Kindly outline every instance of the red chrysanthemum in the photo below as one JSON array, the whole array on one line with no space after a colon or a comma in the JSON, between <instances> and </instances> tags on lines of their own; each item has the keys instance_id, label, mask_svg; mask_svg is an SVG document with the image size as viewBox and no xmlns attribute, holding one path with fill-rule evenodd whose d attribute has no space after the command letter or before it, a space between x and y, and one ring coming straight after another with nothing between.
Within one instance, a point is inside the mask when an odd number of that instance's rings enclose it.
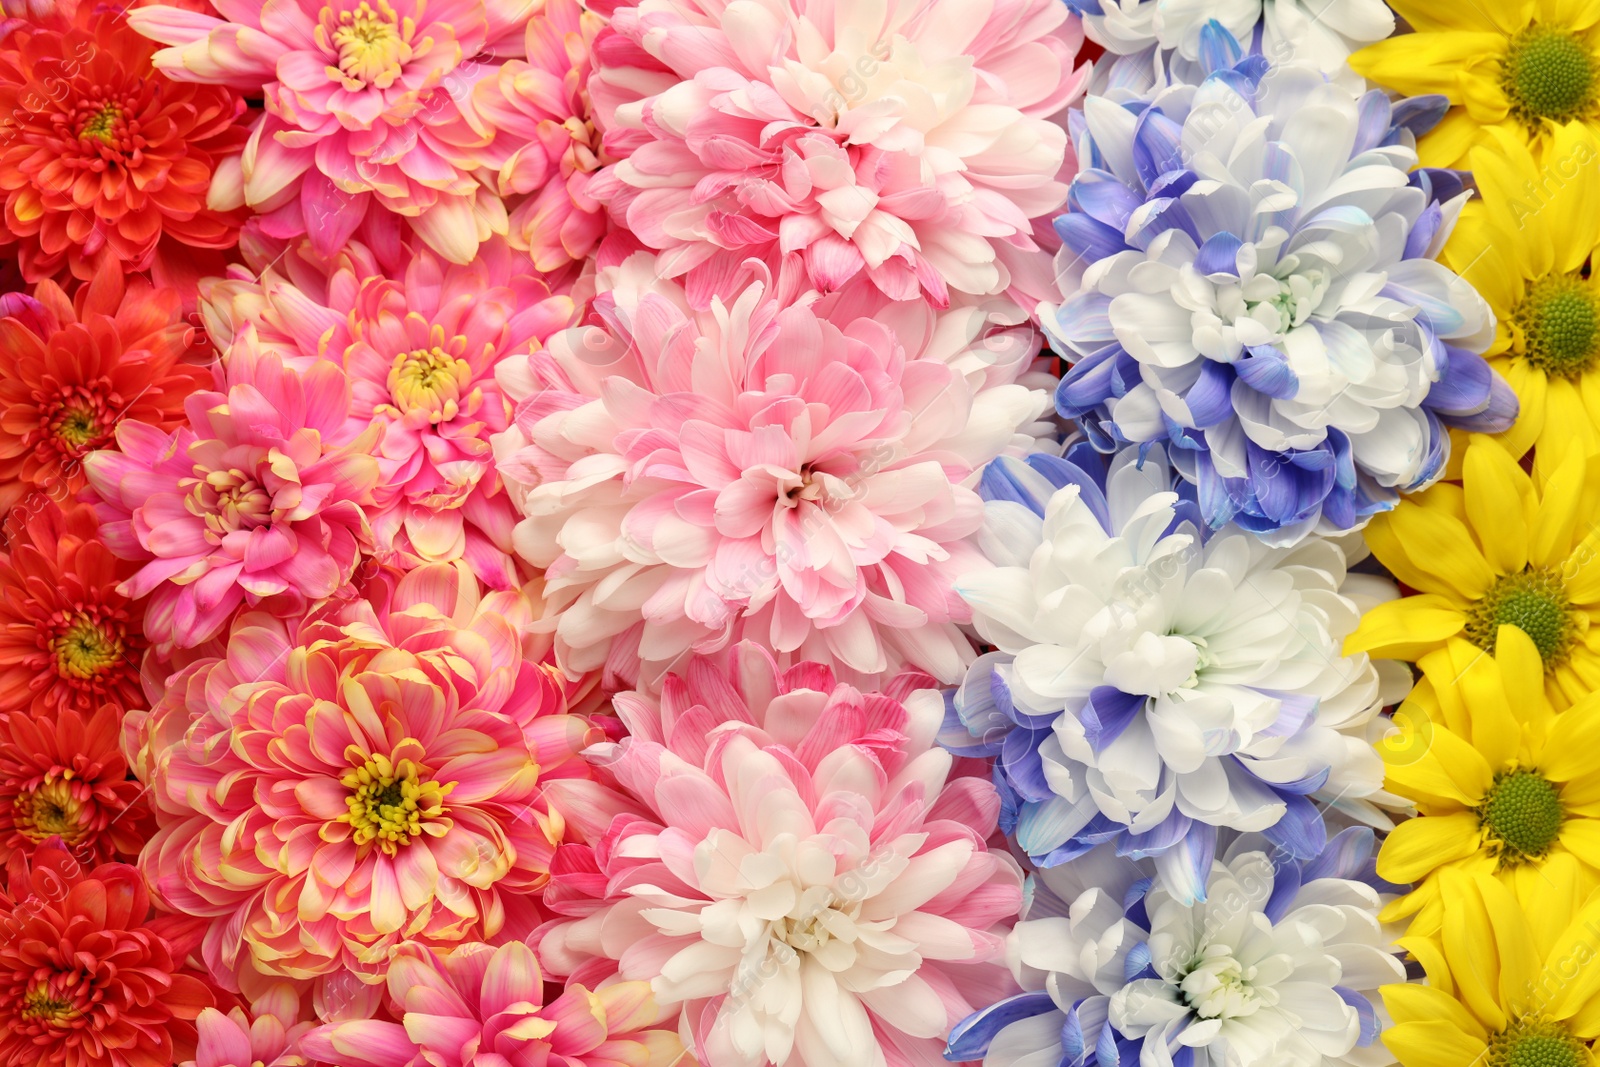
<instances>
[{"instance_id":1,"label":"red chrysanthemum","mask_svg":"<svg viewBox=\"0 0 1600 1067\"><path fill-rule=\"evenodd\" d=\"M0 245L15 243L22 272L31 282L67 272L87 281L97 262L108 257L135 271L151 268L163 236L193 248L216 249L232 246L243 213L210 211L206 201L213 170L223 159L241 152L249 131L237 121L247 108L238 92L225 87L172 82L151 66L155 44L130 30L114 6L85 3L71 23L19 25L0 44L0 191L6 197Z\"/></svg>"},{"instance_id":2,"label":"red chrysanthemum","mask_svg":"<svg viewBox=\"0 0 1600 1067\"><path fill-rule=\"evenodd\" d=\"M88 714L109 703L119 712L144 704L138 669L145 645L137 613L116 587L138 567L115 557L100 540L98 522L92 508L82 504L60 508L46 498L22 522L23 508L15 509L7 524L11 547L0 559L0 715L29 708L49 716L69 707Z\"/></svg>"},{"instance_id":3,"label":"red chrysanthemum","mask_svg":"<svg viewBox=\"0 0 1600 1067\"><path fill-rule=\"evenodd\" d=\"M121 716L118 708L107 704L89 717L67 708L54 715L18 713L0 718L0 860L18 851L31 852L41 843L58 836L80 861L98 863L118 858L134 860L153 826L138 782L128 778L128 767L119 747Z\"/></svg>"},{"instance_id":4,"label":"red chrysanthemum","mask_svg":"<svg viewBox=\"0 0 1600 1067\"><path fill-rule=\"evenodd\" d=\"M71 302L52 280L39 283L31 300L13 295L0 305L0 326L0 396L0 514L35 489L58 501L69 499L85 486L82 456L110 445L117 422L130 419L168 431L184 423L184 399L197 389L209 386L212 377L206 369L181 362L187 354L200 352L196 332L183 318L177 291L154 288L140 276L124 279L118 264L107 261Z\"/></svg>"},{"instance_id":5,"label":"red chrysanthemum","mask_svg":"<svg viewBox=\"0 0 1600 1067\"><path fill-rule=\"evenodd\" d=\"M208 987L182 964L201 938L200 924L187 916L150 916L149 895L136 868L115 862L86 869L57 841L42 845L29 862L18 852L10 863L8 892L0 893L0 1067L166 1067L194 1056L197 1032L192 1020L215 1000Z\"/></svg>"}]
</instances>

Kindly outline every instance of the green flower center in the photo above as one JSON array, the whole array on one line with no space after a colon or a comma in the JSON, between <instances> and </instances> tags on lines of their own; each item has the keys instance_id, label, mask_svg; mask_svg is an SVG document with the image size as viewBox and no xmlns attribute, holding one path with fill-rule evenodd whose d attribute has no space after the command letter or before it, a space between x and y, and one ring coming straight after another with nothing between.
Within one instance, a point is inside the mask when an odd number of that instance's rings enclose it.
<instances>
[{"instance_id":1,"label":"green flower center","mask_svg":"<svg viewBox=\"0 0 1600 1067\"><path fill-rule=\"evenodd\" d=\"M1582 39L1564 29L1532 25L1513 38L1502 60L1501 85L1510 102L1512 112L1525 122L1535 125L1542 120L1565 122L1582 116L1594 106L1596 93L1596 59Z\"/></svg>"},{"instance_id":2,"label":"green flower center","mask_svg":"<svg viewBox=\"0 0 1600 1067\"><path fill-rule=\"evenodd\" d=\"M1507 1029L1491 1036L1485 1060L1487 1067L1581 1067L1588 1062L1583 1043L1562 1023L1537 1017L1515 1020Z\"/></svg>"},{"instance_id":3,"label":"green flower center","mask_svg":"<svg viewBox=\"0 0 1600 1067\"><path fill-rule=\"evenodd\" d=\"M1515 866L1544 856L1557 840L1564 814L1559 793L1555 785L1534 771L1517 769L1498 774L1485 800L1478 808L1480 823L1499 859L1501 867Z\"/></svg>"},{"instance_id":4,"label":"green flower center","mask_svg":"<svg viewBox=\"0 0 1600 1067\"><path fill-rule=\"evenodd\" d=\"M1553 275L1534 283L1527 295L1511 313L1512 322L1523 332L1526 359L1534 366L1553 377L1576 378L1588 371L1600 355L1600 301L1587 282L1571 275Z\"/></svg>"},{"instance_id":5,"label":"green flower center","mask_svg":"<svg viewBox=\"0 0 1600 1067\"><path fill-rule=\"evenodd\" d=\"M51 642L51 649L55 656L57 673L64 678L84 679L92 677L115 665L124 655L124 644L118 635L111 633L95 619L80 612Z\"/></svg>"},{"instance_id":6,"label":"green flower center","mask_svg":"<svg viewBox=\"0 0 1600 1067\"><path fill-rule=\"evenodd\" d=\"M1570 603L1564 583L1554 569L1530 569L1521 573L1502 576L1468 612L1465 635L1472 643L1493 654L1500 625L1514 625L1528 635L1538 649L1547 669L1565 660L1573 639Z\"/></svg>"}]
</instances>

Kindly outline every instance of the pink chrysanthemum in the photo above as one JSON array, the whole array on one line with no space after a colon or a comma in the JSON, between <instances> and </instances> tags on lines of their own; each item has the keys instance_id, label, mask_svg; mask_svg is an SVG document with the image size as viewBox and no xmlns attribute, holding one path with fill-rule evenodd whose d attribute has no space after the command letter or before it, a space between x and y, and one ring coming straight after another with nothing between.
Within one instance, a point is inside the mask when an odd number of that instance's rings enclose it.
<instances>
[{"instance_id":1,"label":"pink chrysanthemum","mask_svg":"<svg viewBox=\"0 0 1600 1067\"><path fill-rule=\"evenodd\" d=\"M473 105L482 118L521 144L501 168L498 191L505 197L522 197L509 216L509 236L517 247L528 251L539 270L555 271L590 254L606 231L605 211L586 191L592 174L606 161L593 120L587 88L593 43L605 21L575 0L546 0L541 10L529 20L526 33L526 61L510 60L474 88Z\"/></svg>"},{"instance_id":2,"label":"pink chrysanthemum","mask_svg":"<svg viewBox=\"0 0 1600 1067\"><path fill-rule=\"evenodd\" d=\"M1081 25L1058 0L902 0L876 5L769 0L732 4L714 0L644 0L614 10L610 27L621 40L601 38L591 88L608 149L623 159L589 187L647 246L664 251L660 268L668 277L682 277L695 307L723 294L747 258L799 257L816 288L827 293L862 274L891 298L947 304L951 290L980 295L1001 293L1012 285L1013 262L1039 255L1031 223L1062 205L1072 171L1066 130L1050 120L1084 90L1089 67L1072 68L1082 37Z\"/></svg>"},{"instance_id":3,"label":"pink chrysanthemum","mask_svg":"<svg viewBox=\"0 0 1600 1067\"><path fill-rule=\"evenodd\" d=\"M539 951L547 967L576 981L648 980L663 1007L678 1007L701 1062L719 1067L848 1067L936 1062L944 1037L970 1004L990 1003L1013 989L1002 961L1004 928L1022 903L1022 873L1008 854L985 847L1000 811L1000 799L985 777L950 777L953 757L932 743L944 710L937 692L922 689L901 701L837 684L827 668L808 662L780 674L769 653L748 642L735 650L727 673L699 660L681 677L669 675L659 702L635 693L618 697L617 709L634 736L593 752L619 784L556 783L551 796L587 843L562 846L550 905L567 916L544 929Z\"/></svg>"},{"instance_id":4,"label":"pink chrysanthemum","mask_svg":"<svg viewBox=\"0 0 1600 1067\"><path fill-rule=\"evenodd\" d=\"M503 364L501 379L521 402L514 429L495 440L501 473L527 516L513 536L518 553L545 572L557 653L570 673L594 670L651 683L686 651L711 652L744 635L787 656L839 664L870 680L910 665L951 683L974 654L958 624L968 616L952 588L957 575L986 564L967 539L982 523L981 501L969 487L983 465L1010 447L1049 403L1045 392L1017 384L1039 343L1029 330L1002 331L973 344L984 313L974 307L938 314L919 301L889 306L867 286L824 299L811 292L796 298L762 278L704 312L691 309L676 284L658 279L653 258L642 253L602 273L590 325L560 333L529 361Z\"/></svg>"},{"instance_id":5,"label":"pink chrysanthemum","mask_svg":"<svg viewBox=\"0 0 1600 1067\"><path fill-rule=\"evenodd\" d=\"M339 367L327 361L296 374L275 355L241 352L217 367L217 391L191 394L186 405L191 427L169 434L137 422L119 422L115 435L119 451L97 451L84 459L107 546L121 558L147 561L121 588L128 597L151 596L145 619L146 638L159 645L194 646L220 632L240 605L280 599L289 611L333 595L351 576L370 535L361 505L368 503L380 469L368 452L378 435L377 426L353 441L345 434L351 390Z\"/></svg>"},{"instance_id":6,"label":"pink chrysanthemum","mask_svg":"<svg viewBox=\"0 0 1600 1067\"><path fill-rule=\"evenodd\" d=\"M672 1067L684 1064L682 1045L673 1031L653 1028L661 1017L646 982L620 982L592 992L580 985L569 985L556 999L545 1005L542 976L533 950L519 941L493 948L484 944L465 945L444 957L416 943L402 947L389 966L387 981L398 1022L356 1020L317 1028L302 1042L306 1052L317 1060L348 1067Z\"/></svg>"},{"instance_id":7,"label":"pink chrysanthemum","mask_svg":"<svg viewBox=\"0 0 1600 1067\"><path fill-rule=\"evenodd\" d=\"M456 263L469 263L480 241L507 230L504 205L473 176L480 167L499 168L517 145L474 114L469 103L474 83L492 76L504 60L521 55L529 4L515 0L291 0L277 4L217 4L224 19L162 4L129 11L128 21L137 31L170 47L156 53L155 64L173 79L233 86L264 95L266 109L233 176L230 195L268 214L279 237L306 232L326 255L339 248L370 209L399 212L435 250ZM213 199L229 200L214 186Z\"/></svg>"},{"instance_id":8,"label":"pink chrysanthemum","mask_svg":"<svg viewBox=\"0 0 1600 1067\"><path fill-rule=\"evenodd\" d=\"M375 453L381 472L372 507L366 509L378 560L402 567L466 558L482 581L501 589L519 584L509 552L516 514L495 473L489 437L508 428L512 407L494 378L495 365L512 353L526 354L573 320L573 299L553 294L529 262L498 239L486 244L468 267L446 263L426 248L411 253L402 271L388 278L369 249L354 243L336 258L327 277L300 270L288 277L271 268L256 282L238 268L237 276L205 285L208 321L219 324L213 335L230 360L270 353L299 372L329 360L343 369L350 383L349 434L376 423L383 431Z\"/></svg>"},{"instance_id":9,"label":"pink chrysanthemum","mask_svg":"<svg viewBox=\"0 0 1600 1067\"><path fill-rule=\"evenodd\" d=\"M146 874L169 907L212 920L204 957L220 982L244 967L296 980L352 971L370 982L380 982L390 950L408 938L440 945L523 936L541 919L536 899L564 824L543 802L543 788L564 775L588 773L575 753L599 735L583 718L566 713L568 690L555 670L525 658L523 643L533 610L521 592L481 593L465 564L423 566L390 584L382 575L370 582L367 597L332 606L293 629L259 612L239 617L222 659L205 659L180 671L148 717L132 715L124 735L131 761L148 782L162 827L141 858Z\"/></svg>"},{"instance_id":10,"label":"pink chrysanthemum","mask_svg":"<svg viewBox=\"0 0 1600 1067\"><path fill-rule=\"evenodd\" d=\"M275 983L253 1002L248 1016L240 1007L233 1007L226 1014L215 1008L205 1008L194 1021L199 1035L195 1057L180 1067L304 1067L307 1061L299 1052L300 1040L315 1024L300 1021L301 1002L293 987L286 983Z\"/></svg>"}]
</instances>

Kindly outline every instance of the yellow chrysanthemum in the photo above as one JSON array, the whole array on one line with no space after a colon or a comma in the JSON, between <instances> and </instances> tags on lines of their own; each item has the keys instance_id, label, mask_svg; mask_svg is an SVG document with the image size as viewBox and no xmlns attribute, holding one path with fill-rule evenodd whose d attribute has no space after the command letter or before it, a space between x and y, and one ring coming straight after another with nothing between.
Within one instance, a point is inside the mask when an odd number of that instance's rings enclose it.
<instances>
[{"instance_id":1,"label":"yellow chrysanthemum","mask_svg":"<svg viewBox=\"0 0 1600 1067\"><path fill-rule=\"evenodd\" d=\"M1556 125L1577 120L1600 129L1600 0L1390 0L1390 6L1418 31L1379 42L1352 55L1349 63L1356 72L1407 95L1442 93L1455 106L1418 147L1425 166L1462 166L1472 145L1482 143L1486 130L1502 127L1533 147L1545 159Z\"/></svg>"},{"instance_id":2,"label":"yellow chrysanthemum","mask_svg":"<svg viewBox=\"0 0 1600 1067\"><path fill-rule=\"evenodd\" d=\"M1450 872L1444 880L1445 922L1438 941L1410 936L1399 941L1425 967L1428 982L1382 986L1381 993L1393 1023L1381 1038L1403 1067L1591 1067L1599 1062L1592 1046L1600 1027L1600 923L1600 896L1588 895L1571 862L1551 863L1533 899L1520 905L1502 882Z\"/></svg>"},{"instance_id":3,"label":"yellow chrysanthemum","mask_svg":"<svg viewBox=\"0 0 1600 1067\"><path fill-rule=\"evenodd\" d=\"M1378 746L1386 765L1387 789L1414 802L1420 816L1401 822L1385 840L1377 860L1377 874L1393 883L1415 883L1414 891L1388 905L1381 917L1385 921L1411 920L1412 934L1432 935L1441 927L1440 878L1447 871L1498 877L1525 899L1528 883L1540 881L1544 867L1561 855L1577 857L1586 886L1600 885L1600 694L1593 694L1557 714L1544 694L1542 660L1530 637L1512 625L1500 629L1493 656L1458 638L1419 661L1423 679L1395 716L1401 731Z\"/></svg>"},{"instance_id":4,"label":"yellow chrysanthemum","mask_svg":"<svg viewBox=\"0 0 1600 1067\"><path fill-rule=\"evenodd\" d=\"M1542 167L1522 142L1501 128L1487 131L1488 143L1472 149L1470 161L1481 196L1468 203L1442 256L1449 266L1465 276L1493 307L1500 327L1486 358L1508 381L1520 400L1520 414L1513 428L1496 438L1518 457L1537 444L1539 464L1545 468L1571 445L1600 451L1600 279L1590 279L1585 269L1600 240L1600 138L1585 124L1570 123L1555 129L1553 162Z\"/></svg>"},{"instance_id":5,"label":"yellow chrysanthemum","mask_svg":"<svg viewBox=\"0 0 1600 1067\"><path fill-rule=\"evenodd\" d=\"M1366 529L1368 547L1398 580L1418 593L1373 607L1345 642L1345 653L1415 661L1458 636L1491 653L1501 625L1513 625L1526 632L1541 655L1548 698L1560 710L1600 687L1600 627L1591 624L1600 614L1600 458L1573 449L1536 482L1490 438L1473 438L1463 461L1463 486L1443 482L1403 500L1393 511L1376 517Z\"/></svg>"}]
</instances>

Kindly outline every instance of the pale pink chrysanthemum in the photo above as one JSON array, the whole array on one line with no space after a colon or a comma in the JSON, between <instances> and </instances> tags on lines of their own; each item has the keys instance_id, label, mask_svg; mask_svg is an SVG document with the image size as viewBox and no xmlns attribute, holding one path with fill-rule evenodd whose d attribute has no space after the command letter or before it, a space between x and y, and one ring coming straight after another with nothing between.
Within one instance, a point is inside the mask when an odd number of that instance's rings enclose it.
<instances>
[{"instance_id":1,"label":"pale pink chrysanthemum","mask_svg":"<svg viewBox=\"0 0 1600 1067\"><path fill-rule=\"evenodd\" d=\"M132 714L123 738L132 765L146 778L161 827L140 858L145 874L169 908L211 919L203 956L217 980L231 983L242 969L296 980L353 973L368 983L380 982L391 950L406 939L442 946L525 936L542 919L537 900L564 823L542 798L550 781L589 772L575 753L604 735L567 709L570 690L557 671L523 654L534 610L522 592L482 592L464 563L425 565L392 582L384 574L368 583L367 594L290 625L256 612L237 619L223 659L206 659L183 668L148 715Z\"/></svg>"},{"instance_id":2,"label":"pale pink chrysanthemum","mask_svg":"<svg viewBox=\"0 0 1600 1067\"><path fill-rule=\"evenodd\" d=\"M533 949L519 941L497 946L467 944L444 956L422 945L406 944L394 955L387 977L393 1015L401 1021L355 1020L319 1027L305 1038L303 1047L314 1059L347 1067L678 1067L685 1063L682 1044L672 1030L656 1028L661 1016L646 982L618 982L592 991L574 983L546 1005L542 975Z\"/></svg>"},{"instance_id":3,"label":"pale pink chrysanthemum","mask_svg":"<svg viewBox=\"0 0 1600 1067\"><path fill-rule=\"evenodd\" d=\"M326 255L341 246L371 209L400 213L429 245L453 262L469 263L480 241L507 230L506 210L493 189L482 186L474 171L499 168L516 145L474 114L469 102L474 84L493 75L502 62L522 54L524 25L534 5L527 0L288 0L266 4L217 2L220 18L174 6L156 5L130 10L127 20L138 32L169 46L156 54L155 64L175 80L229 85L264 96L266 112L257 123L237 170L221 171L211 193L218 207L245 203L265 214L276 237L306 232Z\"/></svg>"},{"instance_id":4,"label":"pale pink chrysanthemum","mask_svg":"<svg viewBox=\"0 0 1600 1067\"><path fill-rule=\"evenodd\" d=\"M252 1002L249 1013L236 1006L225 1013L215 1008L206 1008L197 1016L198 1044L194 1059L179 1067L304 1067L307 1061L299 1049L301 1039L316 1025L310 1021L301 1021L301 1001L292 984L272 983L263 994Z\"/></svg>"},{"instance_id":5,"label":"pale pink chrysanthemum","mask_svg":"<svg viewBox=\"0 0 1600 1067\"><path fill-rule=\"evenodd\" d=\"M582 840L561 846L549 900L565 916L541 930L540 953L547 968L576 982L647 979L662 1007L676 1007L699 1061L718 1067L855 1067L936 1062L945 1036L969 1004L989 1003L1014 991L1003 961L1005 932L1022 901L1022 872L1008 854L986 848L1000 812L1000 798L984 776L951 776L952 756L932 743L944 710L937 691L920 689L904 700L837 684L828 668L807 662L780 673L769 652L749 642L735 648L726 671L697 659L682 676L668 676L659 700L635 693L619 696L616 708L633 735L622 744L591 749L616 786L593 781L555 783L550 793Z\"/></svg>"},{"instance_id":6,"label":"pale pink chrysanthemum","mask_svg":"<svg viewBox=\"0 0 1600 1067\"><path fill-rule=\"evenodd\" d=\"M502 197L519 199L509 216L509 237L517 247L528 251L538 269L551 272L588 256L607 231L605 211L586 191L592 175L606 161L587 92L593 43L605 24L603 19L574 0L548 0L528 22L525 43L526 60L512 59L474 87L472 106L482 118L520 145L501 167L497 183Z\"/></svg>"},{"instance_id":7,"label":"pale pink chrysanthemum","mask_svg":"<svg viewBox=\"0 0 1600 1067\"><path fill-rule=\"evenodd\" d=\"M513 409L495 379L495 365L514 353L527 354L573 320L573 299L554 294L527 258L496 238L467 267L444 262L427 248L409 250L402 268L387 278L372 251L355 242L334 258L325 277L297 257L284 257L285 273L270 267L257 280L238 267L232 277L204 284L206 317L227 360L268 352L300 371L327 360L342 368L351 383L350 432L375 423L382 431L375 453L381 472L373 506L367 509L377 559L403 567L466 558L480 579L499 589L519 585L509 552L516 515L494 469L489 436L506 430Z\"/></svg>"},{"instance_id":8,"label":"pale pink chrysanthemum","mask_svg":"<svg viewBox=\"0 0 1600 1067\"><path fill-rule=\"evenodd\" d=\"M752 0L643 0L614 10L609 28L622 40L599 42L591 91L609 149L621 159L589 187L647 246L662 251L661 269L669 277L683 276L692 303L701 307L723 293L748 258L799 257L816 289L827 292L862 274L894 300L924 298L942 308L953 291L994 295L1012 287L1010 260L1041 258L1030 221L1054 213L1065 200L1072 158L1064 126L1051 120L1085 89L1089 66L1072 67L1083 37L1080 22L1057 0L894 0L886 4Z\"/></svg>"},{"instance_id":9,"label":"pale pink chrysanthemum","mask_svg":"<svg viewBox=\"0 0 1600 1067\"><path fill-rule=\"evenodd\" d=\"M117 424L116 450L91 453L83 463L102 523L101 534L113 554L145 564L119 588L130 598L149 596L145 634L157 646L193 647L220 632L240 605L266 602L291 613L332 595L351 577L370 534L362 507L369 504L380 470L369 452L380 430L373 426L358 436L347 433L350 386L340 368L328 362L297 373L273 354L239 353L216 367L217 390L193 393L185 403L190 425L169 433L129 420Z\"/></svg>"},{"instance_id":10,"label":"pale pink chrysanthemum","mask_svg":"<svg viewBox=\"0 0 1600 1067\"><path fill-rule=\"evenodd\" d=\"M952 589L956 576L986 564L968 538L981 524L982 505L971 486L983 465L1010 447L1049 403L1046 392L1015 383L1039 348L1030 330L1006 331L974 343L982 308L937 313L921 301L890 305L867 286L825 298L763 276L696 312L676 284L658 278L654 258L640 252L617 268L602 270L589 325L559 333L532 359L502 363L501 380L520 403L514 428L494 441L502 475L525 516L512 538L520 556L543 569L557 656L571 674L605 667L609 675L649 684L687 651L709 653L744 635L789 656L837 664L864 682L912 666L953 682L974 652L958 626L968 615Z\"/></svg>"}]
</instances>

